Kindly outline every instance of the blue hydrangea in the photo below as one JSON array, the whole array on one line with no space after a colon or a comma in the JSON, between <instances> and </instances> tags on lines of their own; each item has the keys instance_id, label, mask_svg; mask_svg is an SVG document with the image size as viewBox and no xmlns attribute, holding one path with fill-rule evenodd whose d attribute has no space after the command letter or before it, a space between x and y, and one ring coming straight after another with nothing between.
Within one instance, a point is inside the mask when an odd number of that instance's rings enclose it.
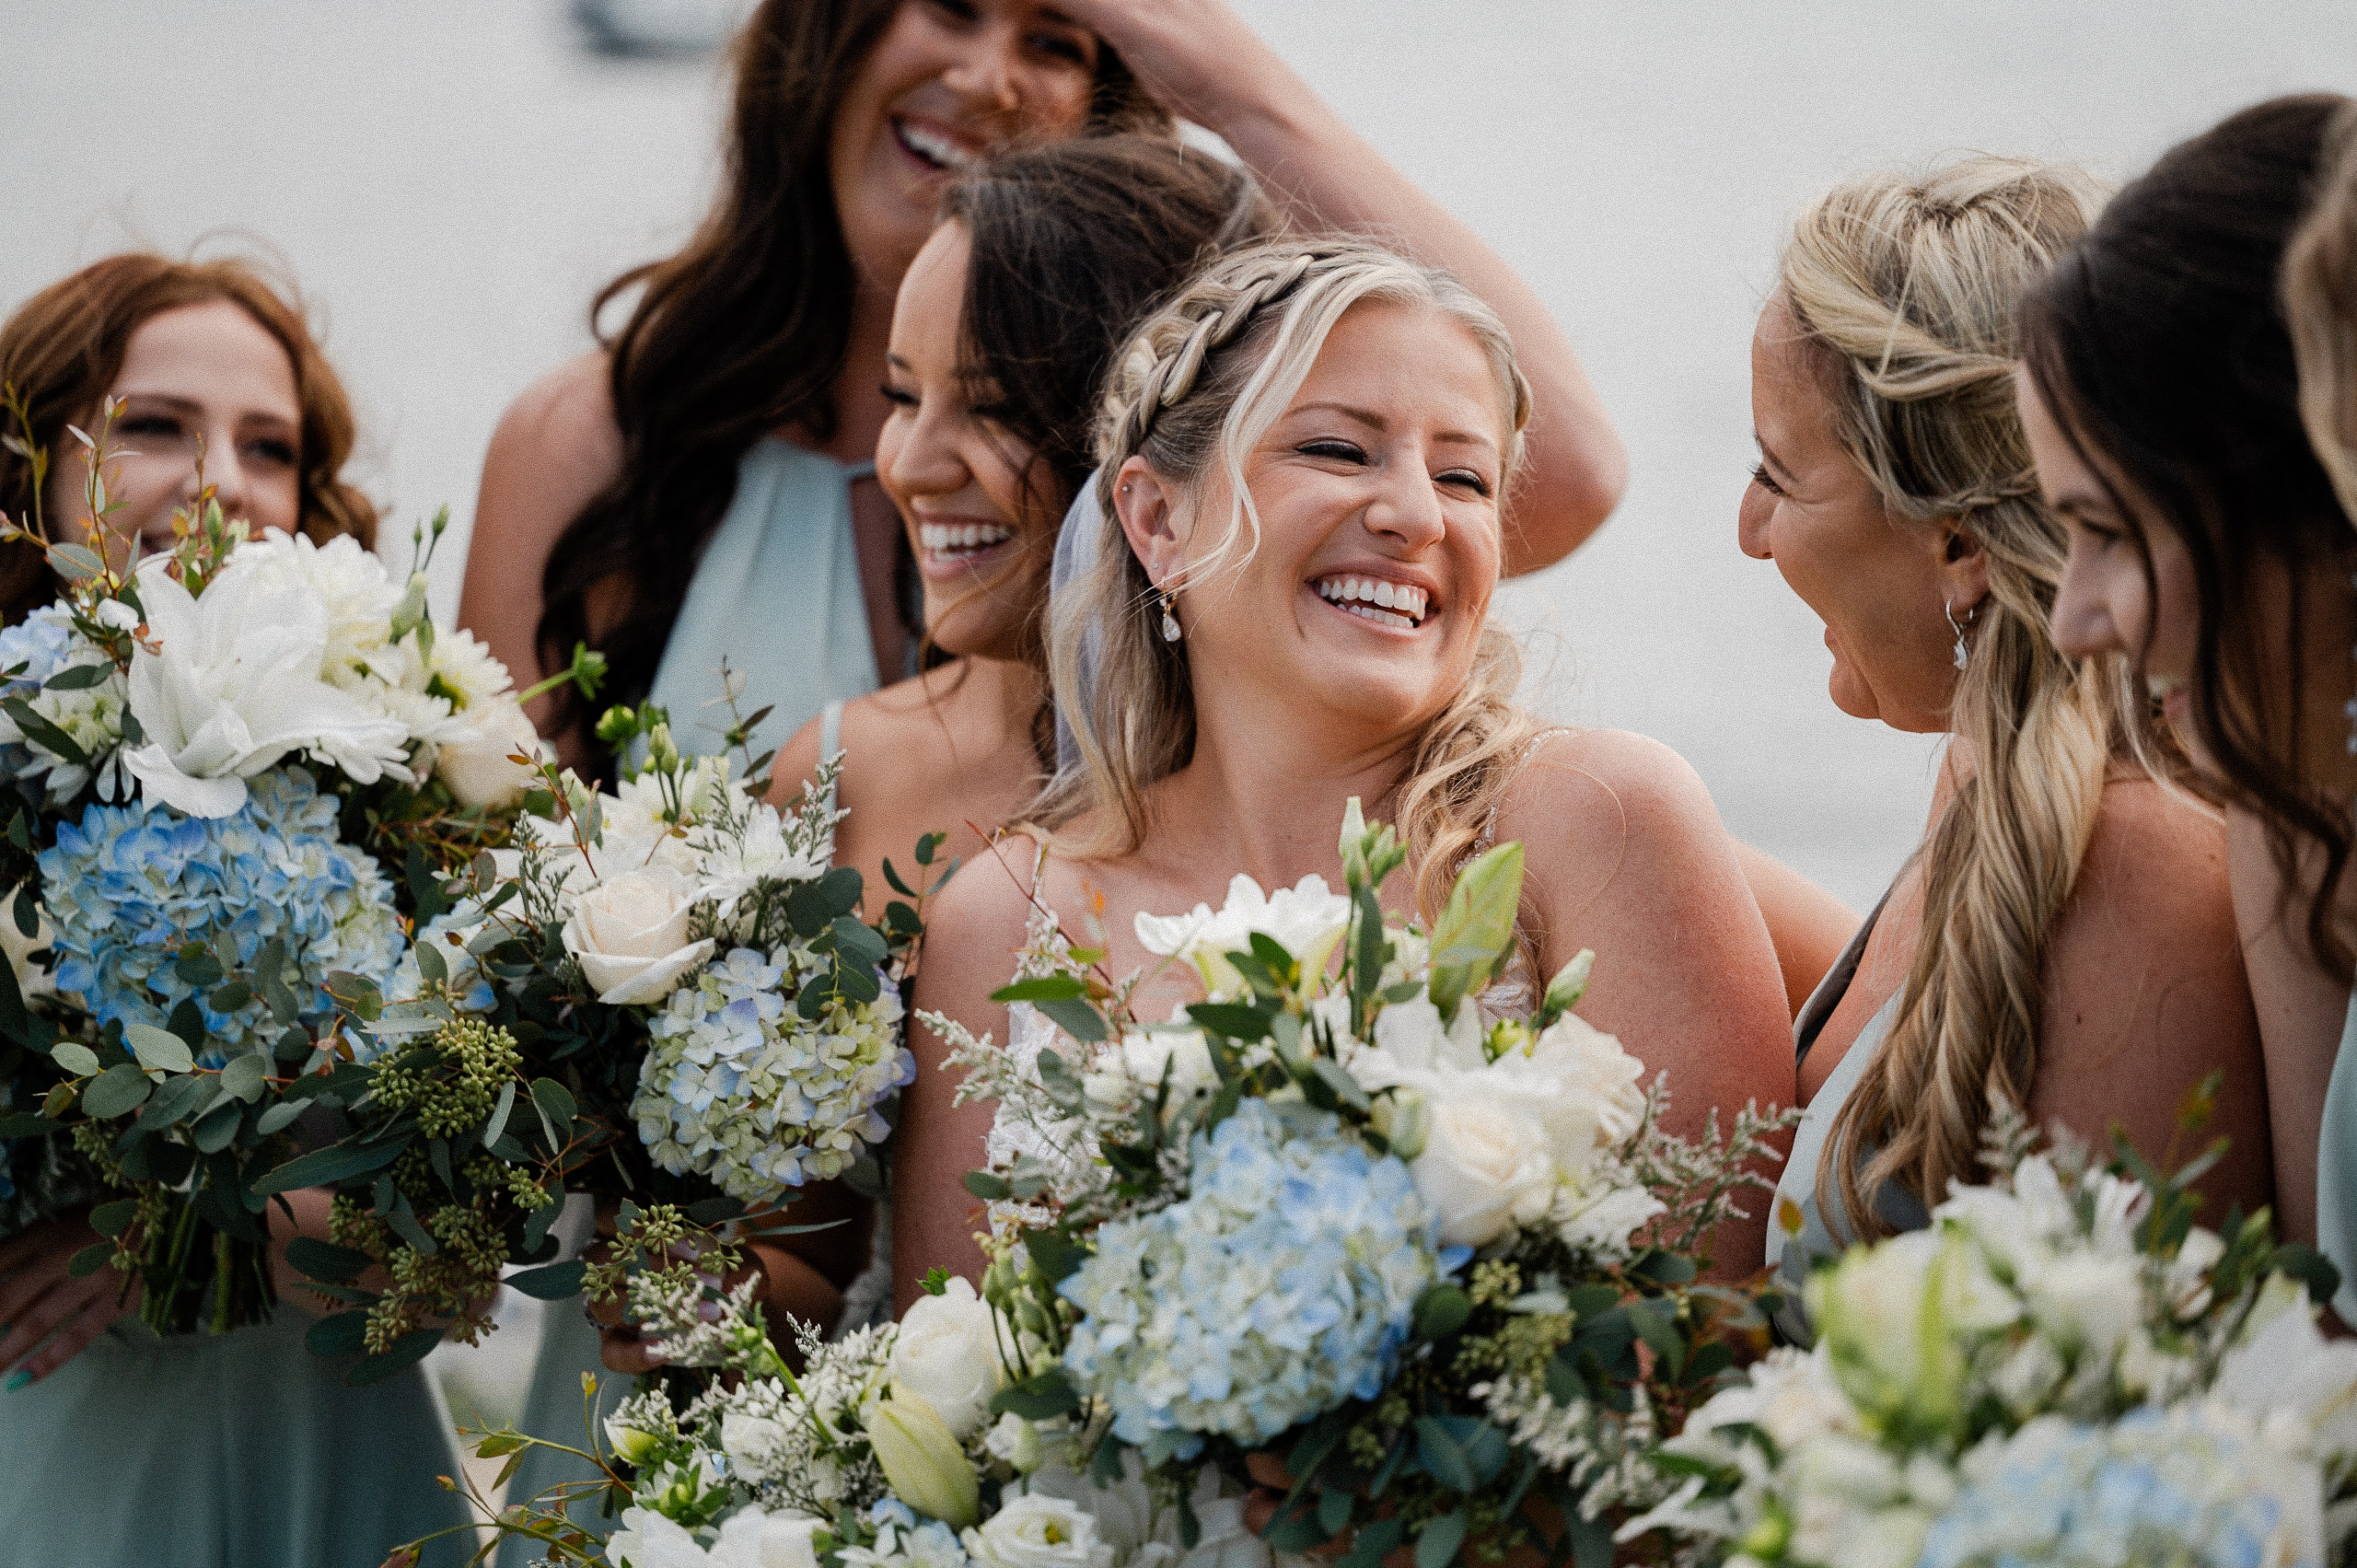
<instances>
[{"instance_id":1,"label":"blue hydrangea","mask_svg":"<svg viewBox=\"0 0 2357 1568\"><path fill-rule=\"evenodd\" d=\"M1964 1462L1969 1482L1927 1536L1919 1568L2255 1568L2304 1559L2322 1539L2316 1504L2322 1490L2315 1472L2260 1445L2235 1418L2191 1405L2134 1411L2108 1427L2082 1427L2049 1416Z\"/></svg>"},{"instance_id":2,"label":"blue hydrangea","mask_svg":"<svg viewBox=\"0 0 2357 1568\"><path fill-rule=\"evenodd\" d=\"M331 971L349 970L385 985L403 953L391 883L370 857L337 838L338 801L319 793L308 772L289 766L250 779L248 802L229 818L187 819L169 808L91 805L77 822L60 822L53 846L41 855L46 909L53 928L57 989L77 995L103 1021L138 1021L161 1027L182 999L194 999L209 1037L203 1062L215 1066L241 1050L264 1048L282 1032L259 994L225 1012L177 973L178 951L193 940L215 951L226 937L240 965L250 964L272 938L281 939L300 977L294 987L306 1024L321 1025L331 1010L322 984Z\"/></svg>"},{"instance_id":3,"label":"blue hydrangea","mask_svg":"<svg viewBox=\"0 0 2357 1568\"><path fill-rule=\"evenodd\" d=\"M1373 1399L1390 1378L1417 1298L1446 1272L1436 1243L1437 1219L1396 1156L1375 1157L1332 1114L1248 1098L1210 1135L1193 1139L1190 1194L1173 1207L1100 1227L1095 1254L1060 1287L1084 1313L1065 1353L1065 1365L1081 1386L1109 1403L1120 1438L1185 1458L1200 1451L1205 1433L1258 1445L1351 1399Z\"/></svg>"},{"instance_id":4,"label":"blue hydrangea","mask_svg":"<svg viewBox=\"0 0 2357 1568\"><path fill-rule=\"evenodd\" d=\"M631 1111L654 1158L666 1171L702 1174L744 1202L773 1201L808 1179L832 1179L853 1165L864 1145L883 1142L891 1130L878 1108L915 1075L914 1055L903 1045L899 988L887 981L873 1003L830 1002L817 1020L803 1019L792 998L829 961L798 941L771 953L737 947L688 977L648 1020L650 1040Z\"/></svg>"},{"instance_id":5,"label":"blue hydrangea","mask_svg":"<svg viewBox=\"0 0 2357 1568\"><path fill-rule=\"evenodd\" d=\"M0 714L0 776L39 787L52 807L71 799L92 780L92 762L99 761L100 797L112 799L122 791L112 756L120 742L127 687L112 668L98 684L68 691L43 691L42 683L71 664L109 664L107 657L73 630L70 611L53 603L33 610L23 622L0 631L0 673L22 666L18 674L0 684L0 697L22 698L52 726L74 739L87 759L75 763L29 742L14 720Z\"/></svg>"}]
</instances>

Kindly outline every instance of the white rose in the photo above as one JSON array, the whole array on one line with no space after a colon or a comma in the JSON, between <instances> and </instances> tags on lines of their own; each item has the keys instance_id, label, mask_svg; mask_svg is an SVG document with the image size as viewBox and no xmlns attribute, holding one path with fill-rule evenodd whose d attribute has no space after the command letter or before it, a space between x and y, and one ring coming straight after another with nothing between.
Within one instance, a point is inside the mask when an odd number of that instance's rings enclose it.
<instances>
[{"instance_id":1,"label":"white rose","mask_svg":"<svg viewBox=\"0 0 2357 1568\"><path fill-rule=\"evenodd\" d=\"M811 1537L823 1522L788 1511L768 1512L758 1506L749 1506L722 1522L708 1559L714 1568L818 1568L818 1555Z\"/></svg>"},{"instance_id":2,"label":"white rose","mask_svg":"<svg viewBox=\"0 0 2357 1568\"><path fill-rule=\"evenodd\" d=\"M988 1417L988 1405L1002 1381L990 1307L979 1298L971 1283L963 1278L951 1278L941 1295L923 1295L908 1310L900 1326L888 1364L889 1378L919 1393L961 1443L980 1432Z\"/></svg>"},{"instance_id":3,"label":"white rose","mask_svg":"<svg viewBox=\"0 0 2357 1568\"><path fill-rule=\"evenodd\" d=\"M1546 1214L1554 1189L1557 1172L1542 1121L1517 1107L1500 1104L1475 1092L1444 1092L1432 1101L1424 1149L1409 1167L1418 1191L1441 1217L1440 1242L1446 1246L1486 1246L1517 1225L1531 1223ZM1450 1088L1480 1082L1477 1074L1451 1079Z\"/></svg>"},{"instance_id":4,"label":"white rose","mask_svg":"<svg viewBox=\"0 0 2357 1568\"><path fill-rule=\"evenodd\" d=\"M461 806L498 809L515 807L537 775L534 770L511 761L512 755L542 756L546 754L533 724L513 697L499 697L469 713L465 730L441 745L435 771Z\"/></svg>"},{"instance_id":5,"label":"white rose","mask_svg":"<svg viewBox=\"0 0 2357 1568\"><path fill-rule=\"evenodd\" d=\"M970 1555L986 1568L1110 1568L1115 1554L1110 1544L1098 1540L1095 1518L1076 1504L1034 1493L1009 1499L993 1517L960 1535Z\"/></svg>"},{"instance_id":6,"label":"white rose","mask_svg":"<svg viewBox=\"0 0 2357 1568\"><path fill-rule=\"evenodd\" d=\"M695 902L684 882L665 869L650 868L627 872L589 890L577 900L562 932L564 947L581 963L585 975L601 1003L613 1005L655 1004L667 996L688 972L706 960L715 946L712 938L689 943L688 931Z\"/></svg>"},{"instance_id":7,"label":"white rose","mask_svg":"<svg viewBox=\"0 0 2357 1568\"><path fill-rule=\"evenodd\" d=\"M405 725L376 714L322 677L330 633L328 605L281 556L294 542L276 537L242 545L198 599L160 567L169 557L152 557L138 573L139 591L155 643L134 651L127 702L146 739L123 752L123 765L142 783L145 797L203 819L231 816L246 802L246 780L300 750L366 784L388 773L407 778L405 760L412 738Z\"/></svg>"}]
</instances>

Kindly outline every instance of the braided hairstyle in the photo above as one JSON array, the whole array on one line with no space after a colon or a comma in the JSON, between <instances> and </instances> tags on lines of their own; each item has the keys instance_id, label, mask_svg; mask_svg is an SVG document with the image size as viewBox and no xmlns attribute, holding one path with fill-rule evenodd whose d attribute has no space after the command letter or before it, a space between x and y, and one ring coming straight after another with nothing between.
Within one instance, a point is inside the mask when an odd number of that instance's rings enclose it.
<instances>
[{"instance_id":1,"label":"braided hairstyle","mask_svg":"<svg viewBox=\"0 0 2357 1568\"><path fill-rule=\"evenodd\" d=\"M1437 310L1468 329L1495 374L1505 472L1518 462L1532 398L1496 313L1454 278L1355 238L1276 238L1238 250L1203 269L1132 335L1109 378L1096 443L1102 526L1095 566L1053 605L1050 665L1059 704L1070 721L1081 761L1053 779L1031 815L1068 852L1085 857L1121 855L1135 850L1151 826L1145 789L1190 761L1196 730L1188 650L1158 635L1157 592L1123 535L1114 498L1115 475L1135 455L1191 503L1225 480L1231 511L1219 542L1190 570L1188 585L1246 569L1260 544L1260 518L1243 471L1243 458L1291 403L1337 322L1356 304L1377 301ZM1521 668L1512 637L1492 625L1483 629L1467 682L1424 731L1394 811L1416 869L1418 907L1436 914L1458 863L1478 839L1535 724L1514 702ZM1102 628L1093 684L1081 677L1082 647L1091 627ZM1087 830L1070 841L1056 832L1085 818Z\"/></svg>"},{"instance_id":2,"label":"braided hairstyle","mask_svg":"<svg viewBox=\"0 0 2357 1568\"><path fill-rule=\"evenodd\" d=\"M1978 1179L1981 1136L1995 1098L2026 1105L2037 1070L2045 955L2091 838L2114 752L2132 743L2137 708L2120 667L2075 667L2054 645L2048 621L2068 551L2061 523L2044 505L2014 400L2015 308L2024 290L2091 222L2101 191L2075 169L1978 156L1916 176L1887 172L1845 182L1818 200L1801 218L1781 265L1781 283L1831 394L1831 424L1896 527L1955 528L1986 559L1990 591L1972 620L1967 668L1957 674L1948 726L1971 761L1923 846L1923 926L1889 1035L1839 1113L1818 1179L1820 1206L1834 1189L1864 1234L1880 1228L1865 1195L1887 1179L1935 1204L1954 1179Z\"/></svg>"},{"instance_id":3,"label":"braided hairstyle","mask_svg":"<svg viewBox=\"0 0 2357 1568\"><path fill-rule=\"evenodd\" d=\"M2282 286L2298 368L2301 413L2317 457L2329 474L2345 513L2357 525L2357 99L2342 104L2327 131L2315 204L2286 250Z\"/></svg>"}]
</instances>

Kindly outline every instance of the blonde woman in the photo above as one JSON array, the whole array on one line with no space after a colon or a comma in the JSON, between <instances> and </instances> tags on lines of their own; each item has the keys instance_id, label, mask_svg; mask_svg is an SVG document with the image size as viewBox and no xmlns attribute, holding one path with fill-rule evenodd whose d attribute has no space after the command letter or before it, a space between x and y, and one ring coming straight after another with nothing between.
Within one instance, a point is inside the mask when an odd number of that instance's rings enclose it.
<instances>
[{"instance_id":1,"label":"blonde woman","mask_svg":"<svg viewBox=\"0 0 2357 1568\"><path fill-rule=\"evenodd\" d=\"M2222 820L2131 758L2137 703L2116 666L2078 666L2057 651L2046 621L2064 561L2063 527L2041 500L2013 396L2014 307L2024 287L2087 227L2097 192L2073 170L1979 157L1917 177L1887 173L1841 184L1798 222L1753 342L1753 404L1760 461L1740 506L1742 548L1775 566L1826 623L1833 701L1852 716L1950 737L1925 840L1794 1026L1805 1119L1779 1189L1806 1222L1796 1246L1772 1234L1768 1248L1791 1260L1896 1229L1919 1228L1952 1182L1981 1179L1980 1140L2001 1098L2100 1143L2116 1126L2154 1156L2169 1144L2180 1098L2215 1067L2226 1075L2211 1129L2234 1144L2203 1184L2217 1214L2230 1199L2253 1209L2271 1195L2263 1082L2250 995L2236 947Z\"/></svg>"},{"instance_id":2,"label":"blonde woman","mask_svg":"<svg viewBox=\"0 0 2357 1568\"><path fill-rule=\"evenodd\" d=\"M1429 917L1463 859L1489 841L1522 840L1529 852L1521 930L1540 974L1590 946L1600 955L1585 1016L1672 1078L1678 1121L1697 1127L1710 1108L1790 1100L1783 993L1766 929L1708 796L1687 765L1661 746L1624 733L1547 731L1514 704L1516 650L1485 618L1501 562L1501 499L1530 406L1498 317L1456 281L1353 241L1274 241L1210 266L1138 331L1116 368L1099 443L1104 525L1096 565L1057 601L1051 672L1084 761L1051 784L1030 835L1014 835L961 872L935 910L918 1003L1020 1047L1039 1023L993 1003L1035 905L1062 913L1075 936L1100 923L1115 973L1153 965L1133 935L1133 916L1219 902L1236 872L1277 888L1316 872L1340 886L1336 830L1351 796L1400 825L1411 851L1412 900ZM981 1158L990 1107L953 1107L939 1040L916 1030L920 1070L896 1142L896 1276L906 1299L930 1266L979 1273L971 1210L959 1178ZM1150 1015L1201 997L1182 974L1156 970L1136 999ZM1758 1264L1765 1214L1719 1238L1719 1262L1739 1272ZM1102 645L1090 689L1078 681L1079 644L1093 625Z\"/></svg>"}]
</instances>

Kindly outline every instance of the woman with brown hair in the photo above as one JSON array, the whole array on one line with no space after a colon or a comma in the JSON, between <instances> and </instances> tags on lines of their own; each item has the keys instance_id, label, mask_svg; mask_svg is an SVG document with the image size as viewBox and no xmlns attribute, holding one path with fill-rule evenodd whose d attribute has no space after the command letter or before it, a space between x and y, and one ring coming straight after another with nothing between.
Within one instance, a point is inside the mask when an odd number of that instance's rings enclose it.
<instances>
[{"instance_id":1,"label":"woman with brown hair","mask_svg":"<svg viewBox=\"0 0 2357 1568\"><path fill-rule=\"evenodd\" d=\"M724 192L696 237L679 255L625 274L598 296L599 309L637 289L627 321L608 343L529 389L504 417L486 460L461 619L515 669L555 671L585 643L609 659L609 700L664 703L681 744L716 752L728 726L719 663L745 676L744 706L772 710L752 750L789 735L824 706L912 673L915 575L894 510L867 467L891 404L880 390L894 297L952 172L1009 145L1118 128L1172 129L1171 113L1139 81L1170 84L1176 106L1225 137L1297 219L1312 228L1376 224L1467 276L1505 315L1545 399L1546 438L1517 482L1525 521L1509 545L1509 568L1528 571L1561 557L1596 527L1620 494L1623 454L1569 345L1534 294L1472 232L1411 185L1341 122L1223 5L1193 0L1180 27L1164 6L1126 0L1047 6L1037 0L767 0L739 37ZM601 763L586 703L553 693L533 715L569 762Z\"/></svg>"},{"instance_id":2,"label":"woman with brown hair","mask_svg":"<svg viewBox=\"0 0 2357 1568\"><path fill-rule=\"evenodd\" d=\"M0 512L19 519L43 515L54 530L82 523L88 457L66 427L99 430L109 396L123 401L110 431L107 494L124 508L107 526L117 541L136 534L149 551L169 544L172 512L192 500L201 483L215 487L226 516L324 541L346 533L373 547L377 514L366 497L339 477L355 440L349 400L297 309L245 261L181 261L134 251L99 261L34 295L0 329L0 378L22 401L29 427L0 418L25 449L0 447ZM0 617L12 625L62 590L38 546L21 540L0 545ZM30 449L50 454L48 481L36 494Z\"/></svg>"},{"instance_id":3,"label":"woman with brown hair","mask_svg":"<svg viewBox=\"0 0 2357 1568\"><path fill-rule=\"evenodd\" d=\"M2234 1144L2202 1185L2217 1204L2256 1209L2269 1197L2265 1103L2248 990L2234 944L2222 822L2148 771L2137 738L2140 703L2115 663L2082 664L2055 646L2046 621L2063 563L2063 525L2039 498L2013 393L2015 305L2027 285L2084 230L2102 192L2074 169L1984 156L1845 182L1813 203L1795 226L1753 343L1753 409L1761 460L1740 507L1742 548L1775 567L1826 623L1838 706L1899 729L1949 735L1925 839L1794 1026L1805 1118L1778 1191L1805 1222L1799 1237L1772 1236L1770 1251L1798 1281L1809 1255L1925 1223L1952 1183L1982 1181L1982 1137L2000 1101L2101 1144L2116 1127L2156 1159L2173 1139L2180 1100L2215 1067L2227 1073L2212 1127Z\"/></svg>"},{"instance_id":4,"label":"woman with brown hair","mask_svg":"<svg viewBox=\"0 0 2357 1568\"><path fill-rule=\"evenodd\" d=\"M185 1563L196 1568L374 1568L391 1543L465 1523L465 1509L434 1482L454 1465L448 1421L425 1371L415 1366L365 1389L345 1387L339 1369L304 1346L308 1317L324 1306L281 1260L279 1309L270 1323L228 1333L157 1338L111 1267L75 1279L67 1260L98 1239L86 1216L51 1218L0 1243L0 1536L11 1562L54 1563ZM173 510L196 496L198 459L226 514L255 528L372 539L376 510L340 477L354 436L350 403L295 306L241 261L184 262L129 253L102 261L37 294L0 328L0 375L29 415L29 442L52 453L51 478L37 494L26 452L0 448L0 505L14 520L39 511L53 539L84 537L86 456L65 426L99 432L108 399L120 401L103 471L110 499L123 504L104 530L109 543L168 543ZM12 623L58 591L37 548L22 541L0 546L0 587ZM292 1219L272 1207L273 1232L328 1239L328 1192L289 1193ZM457 1563L455 1547L431 1561Z\"/></svg>"},{"instance_id":5,"label":"woman with brown hair","mask_svg":"<svg viewBox=\"0 0 2357 1568\"><path fill-rule=\"evenodd\" d=\"M2263 1045L2278 1214L2286 1239L2316 1245L2341 1271L2335 1308L2357 1325L2357 1009L2351 1001L2357 747L2351 747L2352 645L2357 645L2357 540L2324 457L2340 458L2340 423L2303 424L2303 401L2320 412L2349 396L2332 378L2329 332L2318 313L2351 311L2350 300L2316 297L2351 217L2328 169L2355 110L2338 95L2312 94L2259 103L2173 149L2121 193L2025 302L2019 399L2045 494L2068 525L2069 558L2053 614L2057 642L2073 656L2123 655L2187 742L2206 785L2226 802L2234 907ZM2286 294L2314 350L2304 367L2286 321Z\"/></svg>"}]
</instances>

